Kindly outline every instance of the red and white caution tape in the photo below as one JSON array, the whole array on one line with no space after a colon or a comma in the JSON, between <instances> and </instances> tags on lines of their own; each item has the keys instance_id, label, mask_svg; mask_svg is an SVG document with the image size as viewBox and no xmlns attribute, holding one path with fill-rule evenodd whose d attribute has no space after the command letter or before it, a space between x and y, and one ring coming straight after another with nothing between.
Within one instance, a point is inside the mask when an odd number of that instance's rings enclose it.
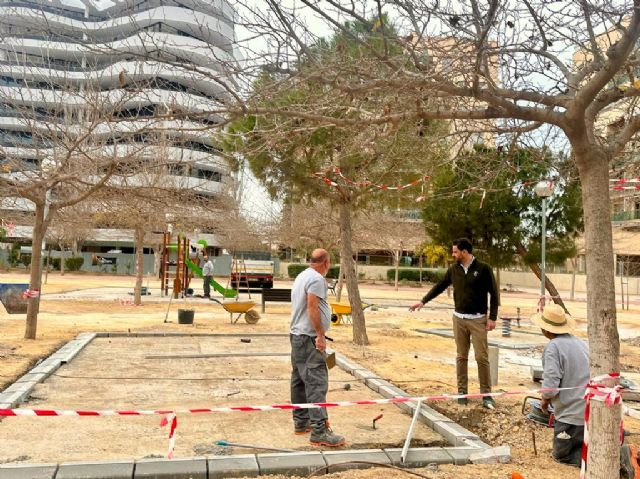
<instances>
[{"instance_id":1,"label":"red and white caution tape","mask_svg":"<svg viewBox=\"0 0 640 479\"><path fill-rule=\"evenodd\" d=\"M167 457L172 460L175 447L176 437L175 433L177 428L177 415L174 413L170 413L161 420L160 425L162 428L168 424L170 425L169 440L169 444Z\"/></svg>"},{"instance_id":2,"label":"red and white caution tape","mask_svg":"<svg viewBox=\"0 0 640 479\"><path fill-rule=\"evenodd\" d=\"M30 298L39 297L40 293L40 291L35 289L34 290L28 289L26 289L22 294L23 299L27 299Z\"/></svg>"},{"instance_id":3,"label":"red and white caution tape","mask_svg":"<svg viewBox=\"0 0 640 479\"><path fill-rule=\"evenodd\" d=\"M611 387L600 384L606 379L619 379L620 373L612 373L594 378L586 386L530 389L487 393L463 394L443 394L419 397L396 396L391 398L351 401L323 402L296 404L281 404L180 409L136 410L78 410L32 409L21 408L11 409L0 409L0 417L7 416L128 416L161 415L165 416L161 421L160 426L170 425L168 457L172 459L176 440L177 420L177 414L218 413L310 409L354 406L392 404L446 400L454 400L462 398L472 399L477 398L536 394L581 389L586 389L585 424L584 442L583 446L581 478L584 477L588 443L588 427L590 412L590 400L603 401L608 406L621 403L621 393L622 387L618 385ZM621 440L623 431L621 424Z\"/></svg>"},{"instance_id":4,"label":"red and white caution tape","mask_svg":"<svg viewBox=\"0 0 640 479\"><path fill-rule=\"evenodd\" d=\"M585 420L584 437L582 449L580 478L584 479L586 474L586 468L588 451L589 437L589 426L591 401L594 400L604 402L606 406L610 407L616 404L622 404L622 386L616 385L612 387L601 384L607 380L616 380L620 378L620 373L611 373L599 376L592 379L587 386L584 398L586 402L585 409ZM624 428L622 420L620 426L620 442L622 443L624 435Z\"/></svg>"}]
</instances>

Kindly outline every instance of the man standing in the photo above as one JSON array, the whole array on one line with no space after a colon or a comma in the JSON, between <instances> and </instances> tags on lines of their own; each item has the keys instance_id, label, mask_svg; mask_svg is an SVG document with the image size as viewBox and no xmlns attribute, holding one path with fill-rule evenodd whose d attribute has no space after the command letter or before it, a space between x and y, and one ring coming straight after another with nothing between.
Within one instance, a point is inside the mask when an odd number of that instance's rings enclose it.
<instances>
[{"instance_id":1,"label":"man standing","mask_svg":"<svg viewBox=\"0 0 640 479\"><path fill-rule=\"evenodd\" d=\"M293 404L325 402L328 389L328 371L325 360L326 342L325 332L330 328L330 311L327 301L327 285L324 277L329 269L330 261L328 252L323 249L315 249L311 255L309 267L297 276L293 285L291 295L292 308L290 331L292 372L291 379L291 400ZM329 426L326 408L293 409L294 433L300 435L311 431L310 440L311 445L335 447L344 445L345 441L343 437L333 433Z\"/></svg>"},{"instance_id":2,"label":"man standing","mask_svg":"<svg viewBox=\"0 0 640 479\"><path fill-rule=\"evenodd\" d=\"M205 252L204 257L204 263L202 268L203 284L203 292L205 298L210 298L210 281L212 280L214 267L212 262L209 257Z\"/></svg>"},{"instance_id":3,"label":"man standing","mask_svg":"<svg viewBox=\"0 0 640 479\"><path fill-rule=\"evenodd\" d=\"M478 261L472 254L472 246L470 240L462 238L453 241L452 256L456 263L447 270L444 278L434 286L421 301L411 306L410 311L420 310L425 304L436 297L452 284L454 289L453 329L457 352L456 363L457 384L459 394L468 394L468 354L472 343L478 370L481 393L491 393L490 368L488 354L487 332L495 329L499 300L498 292L492 269L488 264ZM495 409L495 403L492 397L483 397L483 407L490 409ZM467 398L459 398L458 403L465 406L468 402ZM490 297L489 315L487 319L487 295Z\"/></svg>"}]
</instances>

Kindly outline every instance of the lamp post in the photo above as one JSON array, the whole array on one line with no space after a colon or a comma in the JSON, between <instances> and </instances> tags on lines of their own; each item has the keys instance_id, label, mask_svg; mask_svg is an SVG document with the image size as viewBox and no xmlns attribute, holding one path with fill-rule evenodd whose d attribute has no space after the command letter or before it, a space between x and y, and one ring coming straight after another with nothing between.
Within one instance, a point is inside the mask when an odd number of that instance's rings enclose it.
<instances>
[{"instance_id":1,"label":"lamp post","mask_svg":"<svg viewBox=\"0 0 640 479\"><path fill-rule=\"evenodd\" d=\"M545 289L546 281L545 277L546 255L546 201L548 197L550 197L553 192L553 182L545 180L538 182L534 189L535 192L538 197L542 198L541 246L541 284L540 307L541 312L544 308L545 304L546 288Z\"/></svg>"}]
</instances>

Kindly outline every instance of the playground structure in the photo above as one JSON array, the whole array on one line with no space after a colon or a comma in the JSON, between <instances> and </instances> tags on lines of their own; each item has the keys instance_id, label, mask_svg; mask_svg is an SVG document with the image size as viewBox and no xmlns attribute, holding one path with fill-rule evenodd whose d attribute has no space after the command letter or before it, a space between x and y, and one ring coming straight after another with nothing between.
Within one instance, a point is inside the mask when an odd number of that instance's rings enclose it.
<instances>
[{"instance_id":1,"label":"playground structure","mask_svg":"<svg viewBox=\"0 0 640 479\"><path fill-rule=\"evenodd\" d=\"M173 297L178 298L180 294L186 295L190 280L189 270L197 277L202 278L202 268L192 260L197 260L197 254L195 258L188 257L191 249L190 241L183 235L179 235L176 243L171 243L171 235L168 231L163 234L163 247L160 274L162 295L168 296L170 285L171 285ZM210 283L213 289L219 293L225 298L237 298L237 290L224 287L215 280L211 279ZM202 249L206 249L207 245L203 239L198 242Z\"/></svg>"}]
</instances>

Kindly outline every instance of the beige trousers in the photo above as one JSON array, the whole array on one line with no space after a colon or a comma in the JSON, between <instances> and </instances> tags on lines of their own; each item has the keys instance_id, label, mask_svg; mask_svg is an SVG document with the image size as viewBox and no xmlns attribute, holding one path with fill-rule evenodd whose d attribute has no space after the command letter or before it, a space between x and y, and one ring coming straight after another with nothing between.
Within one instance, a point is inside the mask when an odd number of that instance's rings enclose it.
<instances>
[{"instance_id":1,"label":"beige trousers","mask_svg":"<svg viewBox=\"0 0 640 479\"><path fill-rule=\"evenodd\" d=\"M457 384L459 393L468 393L468 356L471 344L473 344L475 358L478 368L478 374L481 393L487 393L491 392L490 367L489 363L487 333L486 326L487 320L486 316L482 318L474 319L461 319L453 315L453 328L457 351L456 364Z\"/></svg>"}]
</instances>

